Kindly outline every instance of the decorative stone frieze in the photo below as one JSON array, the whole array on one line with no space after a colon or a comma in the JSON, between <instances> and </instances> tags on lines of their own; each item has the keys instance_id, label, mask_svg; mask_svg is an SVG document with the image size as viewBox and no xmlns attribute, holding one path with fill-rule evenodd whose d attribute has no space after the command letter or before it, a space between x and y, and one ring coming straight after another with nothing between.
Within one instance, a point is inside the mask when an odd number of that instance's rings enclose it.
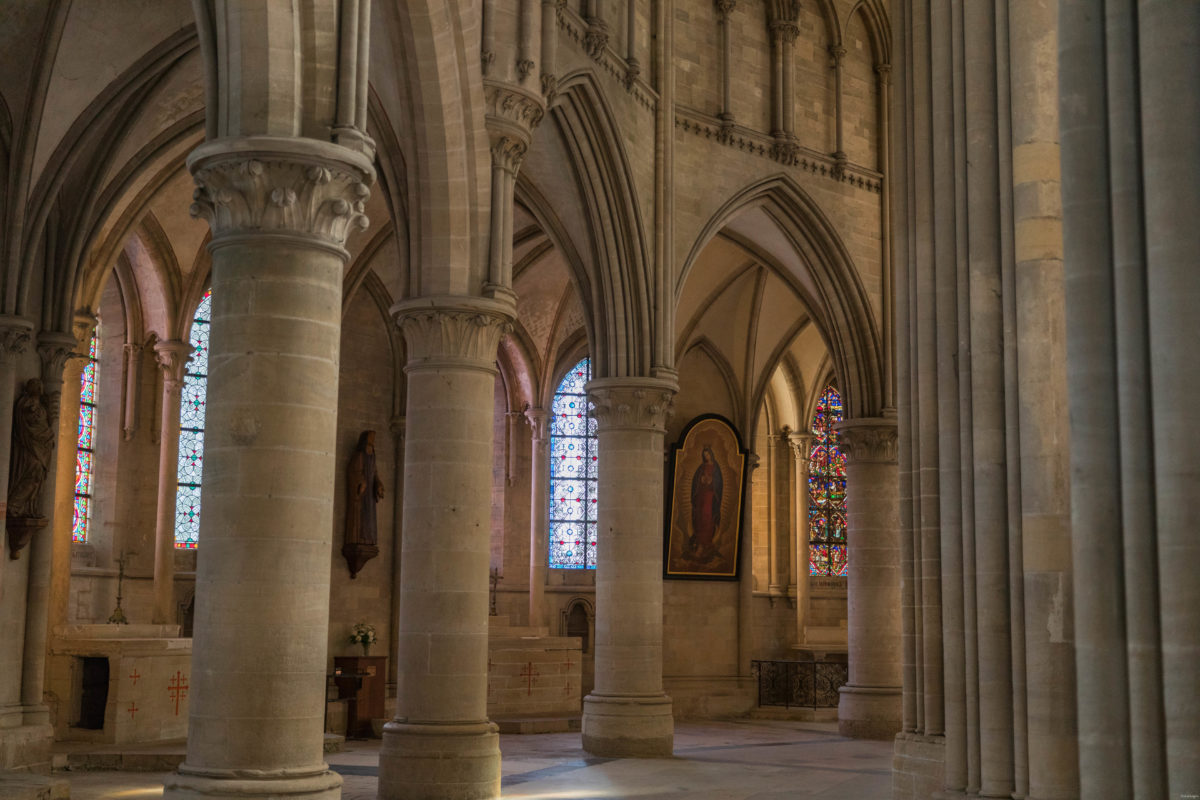
<instances>
[{"instance_id":1,"label":"decorative stone frieze","mask_svg":"<svg viewBox=\"0 0 1200 800\"><path fill-rule=\"evenodd\" d=\"M375 175L370 163L363 155L331 143L299 138L250 137L231 141L215 140L198 147L187 160L196 182L190 214L207 220L213 232L214 245L230 237L271 233L315 240L341 249L350 233L368 227L365 207Z\"/></svg>"},{"instance_id":2,"label":"decorative stone frieze","mask_svg":"<svg viewBox=\"0 0 1200 800\"><path fill-rule=\"evenodd\" d=\"M839 437L839 445L848 462L896 463L898 459L897 428L895 419L881 417L846 420L835 427Z\"/></svg>"},{"instance_id":3,"label":"decorative stone frieze","mask_svg":"<svg viewBox=\"0 0 1200 800\"><path fill-rule=\"evenodd\" d=\"M666 423L673 413L673 399L678 387L674 382L653 378L608 378L591 380L586 387L589 400L592 406L591 416L596 419L599 430L634 429L665 432Z\"/></svg>"},{"instance_id":4,"label":"decorative stone frieze","mask_svg":"<svg viewBox=\"0 0 1200 800\"><path fill-rule=\"evenodd\" d=\"M392 307L391 313L404 334L408 355L407 370L453 365L476 367L493 371L500 336L510 330L514 311L510 305L483 298L459 297L432 297L401 302Z\"/></svg>"}]
</instances>

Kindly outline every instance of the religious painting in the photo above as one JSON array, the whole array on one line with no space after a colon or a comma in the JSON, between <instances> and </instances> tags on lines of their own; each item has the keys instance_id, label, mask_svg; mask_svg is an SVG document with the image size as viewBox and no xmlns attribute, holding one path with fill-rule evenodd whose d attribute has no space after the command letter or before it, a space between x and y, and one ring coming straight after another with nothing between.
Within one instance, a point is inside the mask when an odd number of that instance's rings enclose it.
<instances>
[{"instance_id":1,"label":"religious painting","mask_svg":"<svg viewBox=\"0 0 1200 800\"><path fill-rule=\"evenodd\" d=\"M668 497L666 518L664 573L669 578L716 580L736 580L744 494L744 482L747 453L733 424L719 415L704 415L691 420L673 447L669 462Z\"/></svg>"}]
</instances>

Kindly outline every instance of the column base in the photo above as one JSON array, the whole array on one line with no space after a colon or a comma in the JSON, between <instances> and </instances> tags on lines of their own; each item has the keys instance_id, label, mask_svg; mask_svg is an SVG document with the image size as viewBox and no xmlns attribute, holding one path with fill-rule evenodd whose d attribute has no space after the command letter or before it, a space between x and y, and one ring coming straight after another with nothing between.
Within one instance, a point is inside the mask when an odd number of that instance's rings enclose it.
<instances>
[{"instance_id":1,"label":"column base","mask_svg":"<svg viewBox=\"0 0 1200 800\"><path fill-rule=\"evenodd\" d=\"M9 727L0 727L0 772L15 770L40 769L49 765L54 735L53 728L47 723L42 724L19 724ZM19 719L21 707L14 707L19 710L15 717Z\"/></svg>"},{"instance_id":2,"label":"column base","mask_svg":"<svg viewBox=\"0 0 1200 800\"><path fill-rule=\"evenodd\" d=\"M219 800L223 798L236 800L341 800L342 777L322 764L320 770L288 770L270 771L240 770L190 770L185 762L178 770L164 781L163 800Z\"/></svg>"},{"instance_id":3,"label":"column base","mask_svg":"<svg viewBox=\"0 0 1200 800\"><path fill-rule=\"evenodd\" d=\"M838 720L839 734L851 738L885 740L892 740L902 729L901 687L870 687L846 685L839 690Z\"/></svg>"},{"instance_id":4,"label":"column base","mask_svg":"<svg viewBox=\"0 0 1200 800\"><path fill-rule=\"evenodd\" d=\"M413 724L394 720L384 726L380 755L378 793L379 800L489 800L500 796L501 781L498 727L493 722L459 724Z\"/></svg>"},{"instance_id":5,"label":"column base","mask_svg":"<svg viewBox=\"0 0 1200 800\"><path fill-rule=\"evenodd\" d=\"M664 694L652 696L604 695L594 693L585 697L582 724L582 741L584 750L594 755L606 757L639 757L643 758L670 757L673 753L673 719L671 698Z\"/></svg>"}]
</instances>

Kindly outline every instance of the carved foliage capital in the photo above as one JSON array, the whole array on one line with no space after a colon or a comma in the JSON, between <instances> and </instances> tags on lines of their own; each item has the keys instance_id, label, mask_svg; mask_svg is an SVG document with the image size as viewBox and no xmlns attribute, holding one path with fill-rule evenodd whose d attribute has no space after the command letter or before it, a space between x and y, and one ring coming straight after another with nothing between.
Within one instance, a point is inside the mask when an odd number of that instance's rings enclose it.
<instances>
[{"instance_id":1,"label":"carved foliage capital","mask_svg":"<svg viewBox=\"0 0 1200 800\"><path fill-rule=\"evenodd\" d=\"M158 342L154 346L156 361L163 374L164 382L168 388L177 389L182 387L183 377L186 365L193 353L192 344L178 340L166 340Z\"/></svg>"},{"instance_id":2,"label":"carved foliage capital","mask_svg":"<svg viewBox=\"0 0 1200 800\"><path fill-rule=\"evenodd\" d=\"M785 42L790 44L795 42L799 34L799 29L798 24L794 21L786 19L780 19L770 22L769 27L773 39L777 42Z\"/></svg>"},{"instance_id":3,"label":"carved foliage capital","mask_svg":"<svg viewBox=\"0 0 1200 800\"><path fill-rule=\"evenodd\" d=\"M715 0L715 6L719 16L723 19L727 18L732 12L736 6L736 0Z\"/></svg>"},{"instance_id":4,"label":"carved foliage capital","mask_svg":"<svg viewBox=\"0 0 1200 800\"><path fill-rule=\"evenodd\" d=\"M486 119L494 163L513 172L517 171L526 152L533 132L545 116L545 98L514 85L490 81L485 83Z\"/></svg>"},{"instance_id":5,"label":"carved foliage capital","mask_svg":"<svg viewBox=\"0 0 1200 800\"><path fill-rule=\"evenodd\" d=\"M550 415L547 410L540 408L529 408L524 411L525 418L531 429L531 438L536 443L544 442L548 440L549 431Z\"/></svg>"},{"instance_id":6,"label":"carved foliage capital","mask_svg":"<svg viewBox=\"0 0 1200 800\"><path fill-rule=\"evenodd\" d=\"M898 445L897 426L894 419L882 418L864 418L847 420L835 426L839 436L839 447L849 463L896 463L898 459Z\"/></svg>"},{"instance_id":7,"label":"carved foliage capital","mask_svg":"<svg viewBox=\"0 0 1200 800\"><path fill-rule=\"evenodd\" d=\"M810 456L812 443L815 437L811 432L791 432L787 434L787 440L792 452L793 456L798 462L807 461Z\"/></svg>"},{"instance_id":8,"label":"carved foliage capital","mask_svg":"<svg viewBox=\"0 0 1200 800\"><path fill-rule=\"evenodd\" d=\"M603 55L609 40L609 31L607 23L601 18L588 18L588 27L584 35L584 47L589 56L595 60L599 60Z\"/></svg>"},{"instance_id":9,"label":"carved foliage capital","mask_svg":"<svg viewBox=\"0 0 1200 800\"><path fill-rule=\"evenodd\" d=\"M200 153L189 162L196 184L190 214L208 221L215 240L230 234L263 233L290 233L314 238L341 248L352 231L365 229L369 225L364 209L371 192L367 186L374 175L354 165L302 152L292 153L233 149Z\"/></svg>"},{"instance_id":10,"label":"carved foliage capital","mask_svg":"<svg viewBox=\"0 0 1200 800\"><path fill-rule=\"evenodd\" d=\"M440 365L456 365L493 371L500 337L511 330L512 311L502 304L478 298L462 298L457 302L442 302L425 300L409 301L393 306L392 313L403 333L407 347L409 369Z\"/></svg>"},{"instance_id":11,"label":"carved foliage capital","mask_svg":"<svg viewBox=\"0 0 1200 800\"><path fill-rule=\"evenodd\" d=\"M642 429L661 433L665 433L666 423L673 414L673 401L677 388L674 383L650 378L632 379L595 379L587 385L587 394L592 407L591 416L597 420L598 430Z\"/></svg>"},{"instance_id":12,"label":"carved foliage capital","mask_svg":"<svg viewBox=\"0 0 1200 800\"><path fill-rule=\"evenodd\" d=\"M4 315L0 317L0 358L16 357L26 352L33 338L33 324L23 318Z\"/></svg>"}]
</instances>

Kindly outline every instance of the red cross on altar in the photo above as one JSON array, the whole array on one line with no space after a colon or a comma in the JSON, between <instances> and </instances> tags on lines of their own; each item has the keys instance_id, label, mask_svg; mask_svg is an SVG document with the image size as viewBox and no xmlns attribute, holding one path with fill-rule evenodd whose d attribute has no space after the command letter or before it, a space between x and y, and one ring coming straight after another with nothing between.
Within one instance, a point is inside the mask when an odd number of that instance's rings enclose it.
<instances>
[{"instance_id":1,"label":"red cross on altar","mask_svg":"<svg viewBox=\"0 0 1200 800\"><path fill-rule=\"evenodd\" d=\"M130 715L132 721L135 717L135 713L139 710L135 704L135 703L131 702L127 710Z\"/></svg>"},{"instance_id":2,"label":"red cross on altar","mask_svg":"<svg viewBox=\"0 0 1200 800\"><path fill-rule=\"evenodd\" d=\"M569 653L565 662L564 663L565 668L569 672L574 665L574 663L571 659Z\"/></svg>"},{"instance_id":3,"label":"red cross on altar","mask_svg":"<svg viewBox=\"0 0 1200 800\"><path fill-rule=\"evenodd\" d=\"M572 691L571 683L569 679L568 679L564 687L564 696L569 696Z\"/></svg>"},{"instance_id":4,"label":"red cross on altar","mask_svg":"<svg viewBox=\"0 0 1200 800\"><path fill-rule=\"evenodd\" d=\"M137 680L141 677L136 668L129 676L131 680L133 685L136 686Z\"/></svg>"},{"instance_id":5,"label":"red cross on altar","mask_svg":"<svg viewBox=\"0 0 1200 800\"><path fill-rule=\"evenodd\" d=\"M532 662L527 662L519 676L527 678L527 695L531 695L532 691L532 683L535 678L540 676L540 673L533 667Z\"/></svg>"},{"instance_id":6,"label":"red cross on altar","mask_svg":"<svg viewBox=\"0 0 1200 800\"><path fill-rule=\"evenodd\" d=\"M169 699L174 701L175 706L174 713L177 717L179 713L179 704L181 699L186 698L187 694L188 686L186 677L182 675L181 671L177 670L176 675L171 679L168 688Z\"/></svg>"}]
</instances>

